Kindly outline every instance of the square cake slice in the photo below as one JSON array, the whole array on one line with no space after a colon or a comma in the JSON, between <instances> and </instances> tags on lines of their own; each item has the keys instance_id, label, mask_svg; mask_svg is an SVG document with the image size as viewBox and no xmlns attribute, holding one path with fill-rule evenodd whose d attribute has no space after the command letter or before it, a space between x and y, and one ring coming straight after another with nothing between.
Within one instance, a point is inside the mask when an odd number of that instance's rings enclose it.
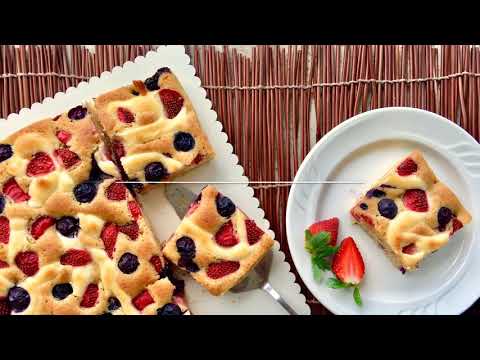
<instances>
[{"instance_id":1,"label":"square cake slice","mask_svg":"<svg viewBox=\"0 0 480 360\"><path fill-rule=\"evenodd\" d=\"M471 221L471 216L453 192L439 180L431 169L420 151L414 151L398 162L359 199L351 210L351 214L357 223L378 242L395 266L399 268L402 272L415 270L419 264L426 256L444 246L455 232Z\"/></svg>"},{"instance_id":2,"label":"square cake slice","mask_svg":"<svg viewBox=\"0 0 480 360\"><path fill-rule=\"evenodd\" d=\"M108 313L117 314L148 314L180 312L186 311L181 289L174 286L160 248L154 237L138 203L124 185L118 182L120 175L115 165L108 157L108 153L86 108L79 106L62 115L37 122L0 141L0 314L76 314L83 315Z\"/></svg>"},{"instance_id":3,"label":"square cake slice","mask_svg":"<svg viewBox=\"0 0 480 360\"><path fill-rule=\"evenodd\" d=\"M191 206L175 232L168 241L163 250L165 256L176 265L191 273L192 277L214 295L221 295L240 282L266 254L273 244L273 239L256 225L254 221L250 219L227 197L218 192L213 186L207 186Z\"/></svg>"},{"instance_id":4,"label":"square cake slice","mask_svg":"<svg viewBox=\"0 0 480 360\"><path fill-rule=\"evenodd\" d=\"M174 74L167 68L161 68L151 77L143 81L134 81L132 85L123 87L101 95L95 100L94 109L98 121L111 141L115 157L120 164L129 180L134 181L166 181L206 162L214 157L214 151L201 127L195 111L186 93ZM153 185L147 185L137 190L145 190Z\"/></svg>"}]
</instances>

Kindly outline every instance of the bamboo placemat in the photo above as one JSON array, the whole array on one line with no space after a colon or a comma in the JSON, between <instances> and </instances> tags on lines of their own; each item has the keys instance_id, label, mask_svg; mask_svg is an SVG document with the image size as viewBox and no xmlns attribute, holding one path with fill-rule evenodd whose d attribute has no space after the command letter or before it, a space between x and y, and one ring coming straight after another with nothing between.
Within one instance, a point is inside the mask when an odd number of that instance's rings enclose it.
<instances>
[{"instance_id":1,"label":"bamboo placemat","mask_svg":"<svg viewBox=\"0 0 480 360\"><path fill-rule=\"evenodd\" d=\"M218 115L248 177L257 181L292 181L299 165L313 145L330 130L343 121L361 112L382 107L395 106L409 106L428 110L447 117L465 129L478 141L480 137L479 98L480 92L480 48L474 46L386 45L324 46L187 46L187 50ZM149 45L101 45L93 47L59 45L45 46L0 46L0 117L4 117L91 77L99 74L147 52L156 47ZM293 267L286 241L285 228L285 213L289 186L257 186L255 190L278 241ZM314 314L329 314L307 290L295 272ZM479 302L467 312L480 313Z\"/></svg>"}]
</instances>

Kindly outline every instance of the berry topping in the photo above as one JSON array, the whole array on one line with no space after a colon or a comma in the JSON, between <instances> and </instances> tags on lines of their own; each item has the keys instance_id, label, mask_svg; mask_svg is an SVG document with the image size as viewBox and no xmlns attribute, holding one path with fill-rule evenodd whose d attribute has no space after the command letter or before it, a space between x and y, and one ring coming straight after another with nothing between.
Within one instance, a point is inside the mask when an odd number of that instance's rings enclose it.
<instances>
[{"instance_id":1,"label":"berry topping","mask_svg":"<svg viewBox=\"0 0 480 360\"><path fill-rule=\"evenodd\" d=\"M264 233L264 231L257 226L253 220L247 219L245 222L246 229L248 242L250 245L254 245L256 243L260 240Z\"/></svg>"},{"instance_id":2,"label":"berry topping","mask_svg":"<svg viewBox=\"0 0 480 360\"><path fill-rule=\"evenodd\" d=\"M367 210L368 209L368 205L366 203L362 203L358 206L363 210Z\"/></svg>"},{"instance_id":3,"label":"berry topping","mask_svg":"<svg viewBox=\"0 0 480 360\"><path fill-rule=\"evenodd\" d=\"M10 315L12 310L8 301L7 297L0 297L0 316L3 316Z\"/></svg>"},{"instance_id":4,"label":"berry topping","mask_svg":"<svg viewBox=\"0 0 480 360\"><path fill-rule=\"evenodd\" d=\"M48 228L54 225L56 221L53 217L47 216L41 216L34 221L31 226L31 234L32 236L35 240L41 237Z\"/></svg>"},{"instance_id":5,"label":"berry topping","mask_svg":"<svg viewBox=\"0 0 480 360\"><path fill-rule=\"evenodd\" d=\"M25 192L23 190L18 184L14 178L10 178L3 186L3 193L9 197L10 199L16 203L17 203L30 200L30 196Z\"/></svg>"},{"instance_id":6,"label":"berry topping","mask_svg":"<svg viewBox=\"0 0 480 360\"><path fill-rule=\"evenodd\" d=\"M146 166L144 171L145 173L145 179L148 181L160 181L168 176L168 172L166 168L164 167L162 163L158 162L152 162Z\"/></svg>"},{"instance_id":7,"label":"berry topping","mask_svg":"<svg viewBox=\"0 0 480 360\"><path fill-rule=\"evenodd\" d=\"M7 144L0 144L0 162L2 162L8 159L13 156L13 151L11 145Z\"/></svg>"},{"instance_id":8,"label":"berry topping","mask_svg":"<svg viewBox=\"0 0 480 360\"><path fill-rule=\"evenodd\" d=\"M70 139L71 139L72 135L68 132L63 130L59 130L56 134L56 135L60 142L64 143L62 144L67 144Z\"/></svg>"},{"instance_id":9,"label":"berry topping","mask_svg":"<svg viewBox=\"0 0 480 360\"><path fill-rule=\"evenodd\" d=\"M375 188L370 190L366 193L366 197L369 198L373 197L380 198L386 196L386 193L383 191Z\"/></svg>"},{"instance_id":10,"label":"berry topping","mask_svg":"<svg viewBox=\"0 0 480 360\"><path fill-rule=\"evenodd\" d=\"M445 207L441 207L438 212L437 214L437 218L439 225L439 231L444 231L447 225L451 220L453 218L453 214L451 210L449 208Z\"/></svg>"},{"instance_id":11,"label":"berry topping","mask_svg":"<svg viewBox=\"0 0 480 360\"><path fill-rule=\"evenodd\" d=\"M182 313L180 307L176 304L172 303L168 303L161 308L157 309L157 315L182 315Z\"/></svg>"},{"instance_id":12,"label":"berry topping","mask_svg":"<svg viewBox=\"0 0 480 360\"><path fill-rule=\"evenodd\" d=\"M73 217L69 216L65 216L61 218L56 222L56 228L58 232L63 235L63 236L72 238L76 236L77 235L80 228L79 225L79 220Z\"/></svg>"},{"instance_id":13,"label":"berry topping","mask_svg":"<svg viewBox=\"0 0 480 360\"><path fill-rule=\"evenodd\" d=\"M106 190L106 196L109 200L113 200L118 201L125 200L127 196L127 189L122 183L116 182L111 183Z\"/></svg>"},{"instance_id":14,"label":"berry topping","mask_svg":"<svg viewBox=\"0 0 480 360\"><path fill-rule=\"evenodd\" d=\"M9 219L3 216L1 216L0 219L0 243L8 244L9 240L10 231L9 224Z\"/></svg>"},{"instance_id":15,"label":"berry topping","mask_svg":"<svg viewBox=\"0 0 480 360\"><path fill-rule=\"evenodd\" d=\"M189 272L195 272L199 271L199 268L197 264L191 259L181 256L179 260L177 265L180 267L184 268Z\"/></svg>"},{"instance_id":16,"label":"berry topping","mask_svg":"<svg viewBox=\"0 0 480 360\"><path fill-rule=\"evenodd\" d=\"M63 283L59 284L56 284L52 289L52 296L59 300L62 300L69 296L69 295L73 293L73 289L70 283Z\"/></svg>"},{"instance_id":17,"label":"berry topping","mask_svg":"<svg viewBox=\"0 0 480 360\"><path fill-rule=\"evenodd\" d=\"M118 267L122 272L126 274L130 274L136 271L139 265L139 262L137 256L128 252L123 254L120 258L118 262Z\"/></svg>"},{"instance_id":18,"label":"berry topping","mask_svg":"<svg viewBox=\"0 0 480 360\"><path fill-rule=\"evenodd\" d=\"M9 264L6 262L2 260L0 260L0 269L9 267Z\"/></svg>"},{"instance_id":19,"label":"berry topping","mask_svg":"<svg viewBox=\"0 0 480 360\"><path fill-rule=\"evenodd\" d=\"M70 119L74 120L78 120L82 119L86 116L87 112L87 108L84 107L80 105L78 106L73 108L69 110L68 114L67 114Z\"/></svg>"},{"instance_id":20,"label":"berry topping","mask_svg":"<svg viewBox=\"0 0 480 360\"><path fill-rule=\"evenodd\" d=\"M118 225L118 230L123 233L127 235L131 240L135 240L138 238L139 232L139 227L137 223L135 222L133 223L127 224L119 226Z\"/></svg>"},{"instance_id":21,"label":"berry topping","mask_svg":"<svg viewBox=\"0 0 480 360\"><path fill-rule=\"evenodd\" d=\"M373 227L374 225L372 218L368 215L364 214L361 214L360 217L364 222Z\"/></svg>"},{"instance_id":22,"label":"berry topping","mask_svg":"<svg viewBox=\"0 0 480 360\"><path fill-rule=\"evenodd\" d=\"M33 276L38 272L39 268L39 261L38 256L35 252L31 251L24 252L20 252L16 255L15 259L15 263L20 270L27 276Z\"/></svg>"},{"instance_id":23,"label":"berry topping","mask_svg":"<svg viewBox=\"0 0 480 360\"><path fill-rule=\"evenodd\" d=\"M80 249L70 249L62 255L60 259L60 263L63 265L80 266L84 266L90 263L92 260L90 253L86 250Z\"/></svg>"},{"instance_id":24,"label":"berry topping","mask_svg":"<svg viewBox=\"0 0 480 360\"><path fill-rule=\"evenodd\" d=\"M9 290L8 295L8 301L9 305L13 310L15 312L22 312L27 309L30 303L30 296L28 292L23 288L18 286L14 286Z\"/></svg>"},{"instance_id":25,"label":"berry topping","mask_svg":"<svg viewBox=\"0 0 480 360\"><path fill-rule=\"evenodd\" d=\"M411 158L408 158L402 162L397 168L397 173L401 176L408 176L416 172L418 168L417 165Z\"/></svg>"},{"instance_id":26,"label":"berry topping","mask_svg":"<svg viewBox=\"0 0 480 360\"><path fill-rule=\"evenodd\" d=\"M181 110L183 106L184 100L182 96L176 91L171 89L163 89L159 91L160 97L167 114L167 117L170 119L174 118Z\"/></svg>"},{"instance_id":27,"label":"berry topping","mask_svg":"<svg viewBox=\"0 0 480 360\"><path fill-rule=\"evenodd\" d=\"M84 307L89 308L94 306L97 301L99 294L99 290L97 285L95 284L89 284L86 289L80 304L81 307Z\"/></svg>"},{"instance_id":28,"label":"berry topping","mask_svg":"<svg viewBox=\"0 0 480 360\"><path fill-rule=\"evenodd\" d=\"M117 110L117 116L120 121L124 123L130 123L134 122L135 118L132 112L125 108L121 107L120 106Z\"/></svg>"},{"instance_id":29,"label":"berry topping","mask_svg":"<svg viewBox=\"0 0 480 360\"><path fill-rule=\"evenodd\" d=\"M452 222L452 226L451 235L452 235L463 227L463 223L456 218L453 218Z\"/></svg>"},{"instance_id":30,"label":"berry topping","mask_svg":"<svg viewBox=\"0 0 480 360\"><path fill-rule=\"evenodd\" d=\"M239 269L240 265L240 263L236 261L224 261L222 262L212 263L208 266L207 273L208 277L212 278L213 279L218 279L228 275L235 272Z\"/></svg>"},{"instance_id":31,"label":"berry topping","mask_svg":"<svg viewBox=\"0 0 480 360\"><path fill-rule=\"evenodd\" d=\"M183 236L176 240L176 247L178 252L181 256L182 257L186 259L192 259L195 257L196 249L195 243L191 238L186 236Z\"/></svg>"},{"instance_id":32,"label":"berry topping","mask_svg":"<svg viewBox=\"0 0 480 360\"><path fill-rule=\"evenodd\" d=\"M36 176L44 175L52 172L55 168L53 161L48 154L42 152L34 154L32 160L28 164L26 170L27 175L31 177Z\"/></svg>"},{"instance_id":33,"label":"berry topping","mask_svg":"<svg viewBox=\"0 0 480 360\"><path fill-rule=\"evenodd\" d=\"M404 193L403 198L403 203L406 208L413 211L420 212L427 212L429 207L427 197L425 191L418 189L409 189Z\"/></svg>"},{"instance_id":34,"label":"berry topping","mask_svg":"<svg viewBox=\"0 0 480 360\"><path fill-rule=\"evenodd\" d=\"M107 307L109 311L114 311L120 308L121 306L121 304L117 297L110 297L108 300L108 305Z\"/></svg>"},{"instance_id":35,"label":"berry topping","mask_svg":"<svg viewBox=\"0 0 480 360\"><path fill-rule=\"evenodd\" d=\"M383 198L385 199L381 199L378 203L378 210L381 215L386 218L391 219L395 218L398 212L398 210L397 206L393 200L388 198Z\"/></svg>"},{"instance_id":36,"label":"berry topping","mask_svg":"<svg viewBox=\"0 0 480 360\"><path fill-rule=\"evenodd\" d=\"M236 208L235 204L227 197L222 195L219 192L216 197L216 204L217 212L223 217L227 218L229 217L235 212Z\"/></svg>"},{"instance_id":37,"label":"berry topping","mask_svg":"<svg viewBox=\"0 0 480 360\"><path fill-rule=\"evenodd\" d=\"M155 269L158 274L161 274L163 269L163 265L162 261L160 257L156 255L155 255L150 258L150 262Z\"/></svg>"},{"instance_id":38,"label":"berry topping","mask_svg":"<svg viewBox=\"0 0 480 360\"><path fill-rule=\"evenodd\" d=\"M309 227L309 231L310 231L312 235L314 235L321 232L328 232L330 235L330 240L329 244L334 247L337 241L337 240L339 225L339 219L335 217L330 219L319 221L313 224Z\"/></svg>"},{"instance_id":39,"label":"berry topping","mask_svg":"<svg viewBox=\"0 0 480 360\"><path fill-rule=\"evenodd\" d=\"M77 201L81 203L88 203L92 201L95 197L97 193L97 187L95 183L89 182L84 182L75 186L73 193Z\"/></svg>"},{"instance_id":40,"label":"berry topping","mask_svg":"<svg viewBox=\"0 0 480 360\"><path fill-rule=\"evenodd\" d=\"M231 221L229 221L223 225L222 226L215 235L215 239L216 243L220 245L220 246L229 247L236 245L239 241L234 230L233 225Z\"/></svg>"},{"instance_id":41,"label":"berry topping","mask_svg":"<svg viewBox=\"0 0 480 360\"><path fill-rule=\"evenodd\" d=\"M113 258L113 255L118 234L118 229L116 225L112 223L107 223L102 230L101 234L101 238L103 242L107 255L111 258Z\"/></svg>"},{"instance_id":42,"label":"berry topping","mask_svg":"<svg viewBox=\"0 0 480 360\"><path fill-rule=\"evenodd\" d=\"M332 262L332 272L336 275L337 279L346 284L358 285L364 277L365 267L362 256L357 247L352 237L348 237L343 240L338 251L334 256Z\"/></svg>"},{"instance_id":43,"label":"berry topping","mask_svg":"<svg viewBox=\"0 0 480 360\"><path fill-rule=\"evenodd\" d=\"M197 156L193 159L192 164L198 164L203 160L204 156L201 154L197 154Z\"/></svg>"},{"instance_id":44,"label":"berry topping","mask_svg":"<svg viewBox=\"0 0 480 360\"><path fill-rule=\"evenodd\" d=\"M402 250L403 253L411 255L415 254L417 249L414 243L408 245L403 247Z\"/></svg>"},{"instance_id":45,"label":"berry topping","mask_svg":"<svg viewBox=\"0 0 480 360\"><path fill-rule=\"evenodd\" d=\"M189 151L193 149L195 145L195 140L193 136L189 133L185 132L177 132L174 137L173 145L177 151L185 152Z\"/></svg>"},{"instance_id":46,"label":"berry topping","mask_svg":"<svg viewBox=\"0 0 480 360\"><path fill-rule=\"evenodd\" d=\"M60 149L56 149L54 152L55 156L62 162L64 168L67 169L71 168L73 166L79 162L80 162L80 160L79 156L75 153L69 150L69 149L62 148Z\"/></svg>"},{"instance_id":47,"label":"berry topping","mask_svg":"<svg viewBox=\"0 0 480 360\"><path fill-rule=\"evenodd\" d=\"M138 203L134 200L128 202L128 207L131 214L135 221L136 220L142 215L141 209Z\"/></svg>"},{"instance_id":48,"label":"berry topping","mask_svg":"<svg viewBox=\"0 0 480 360\"><path fill-rule=\"evenodd\" d=\"M165 73L170 72L170 68L164 67L159 69L158 69L156 73L152 76L148 78L144 81L144 83L147 89L151 91L154 91L159 89L158 81L161 74Z\"/></svg>"},{"instance_id":49,"label":"berry topping","mask_svg":"<svg viewBox=\"0 0 480 360\"><path fill-rule=\"evenodd\" d=\"M4 211L5 205L5 200L4 196L0 194L0 214Z\"/></svg>"},{"instance_id":50,"label":"berry topping","mask_svg":"<svg viewBox=\"0 0 480 360\"><path fill-rule=\"evenodd\" d=\"M112 148L115 155L118 160L126 155L124 147L122 142L118 140L114 140L113 142L112 140Z\"/></svg>"},{"instance_id":51,"label":"berry topping","mask_svg":"<svg viewBox=\"0 0 480 360\"><path fill-rule=\"evenodd\" d=\"M153 303L154 303L154 301L152 297L147 290L144 290L131 301L137 310L141 311L147 306Z\"/></svg>"}]
</instances>

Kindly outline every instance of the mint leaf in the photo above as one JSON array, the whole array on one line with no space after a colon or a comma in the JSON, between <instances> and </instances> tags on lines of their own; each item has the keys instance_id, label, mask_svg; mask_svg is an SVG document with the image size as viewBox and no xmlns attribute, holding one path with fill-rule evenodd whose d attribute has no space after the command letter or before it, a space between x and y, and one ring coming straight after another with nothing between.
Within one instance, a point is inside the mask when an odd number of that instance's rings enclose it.
<instances>
[{"instance_id":1,"label":"mint leaf","mask_svg":"<svg viewBox=\"0 0 480 360\"><path fill-rule=\"evenodd\" d=\"M329 278L327 282L327 286L334 289L338 289L345 288L349 287L349 285L342 282L336 278Z\"/></svg>"},{"instance_id":2,"label":"mint leaf","mask_svg":"<svg viewBox=\"0 0 480 360\"><path fill-rule=\"evenodd\" d=\"M312 256L312 263L316 265L319 269L326 271L326 270L330 270L330 264L327 259L324 258L320 256Z\"/></svg>"},{"instance_id":3,"label":"mint leaf","mask_svg":"<svg viewBox=\"0 0 480 360\"><path fill-rule=\"evenodd\" d=\"M357 285L354 289L353 296L355 303L359 306L363 305L362 304L362 301L359 288Z\"/></svg>"},{"instance_id":4,"label":"mint leaf","mask_svg":"<svg viewBox=\"0 0 480 360\"><path fill-rule=\"evenodd\" d=\"M330 236L329 232L321 232L314 235L311 234L310 231L306 230L305 235L306 240L305 247L312 255L316 255L325 250L329 248Z\"/></svg>"},{"instance_id":5,"label":"mint leaf","mask_svg":"<svg viewBox=\"0 0 480 360\"><path fill-rule=\"evenodd\" d=\"M323 277L323 269L322 269L316 265L316 264L312 262L312 268L314 279L317 281L321 281Z\"/></svg>"}]
</instances>

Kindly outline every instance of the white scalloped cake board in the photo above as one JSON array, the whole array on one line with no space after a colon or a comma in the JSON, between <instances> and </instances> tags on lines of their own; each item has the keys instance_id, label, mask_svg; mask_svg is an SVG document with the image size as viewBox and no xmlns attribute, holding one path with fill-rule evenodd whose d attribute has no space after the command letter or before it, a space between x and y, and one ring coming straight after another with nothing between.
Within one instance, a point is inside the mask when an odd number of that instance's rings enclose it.
<instances>
[{"instance_id":1,"label":"white scalloped cake board","mask_svg":"<svg viewBox=\"0 0 480 360\"><path fill-rule=\"evenodd\" d=\"M167 66L176 74L192 102L200 120L201 124L217 154L214 160L177 179L181 181L219 181L248 182L248 178L243 175L243 169L238 163L238 157L232 153L233 148L217 119L217 113L211 109L212 103L206 97L206 91L202 88L200 79L195 76L195 71L183 46L161 46L156 51L152 51L143 57L137 57L134 62L127 62L121 67L116 67L110 72L103 72L100 77L93 77L87 82L82 82L75 88L68 88L65 93L57 93L53 98L47 98L41 103L34 103L30 109L24 108L19 113L8 116L7 121L1 118L1 139L31 123L46 117L52 117L102 93L127 84L133 80L144 79L150 76L160 67ZM221 297L213 297L190 278L186 277L186 290L191 311L196 314L287 314L282 308L261 289L241 294L228 293ZM274 254L270 281L272 285L289 303L300 314L310 314L310 310L290 269L290 265L284 261L285 256L279 249L279 243L275 242L273 250ZM158 188L142 197L146 214L152 224L157 237L161 241L167 238L181 221L163 195L163 189ZM264 217L264 211L259 208L259 201L255 198L253 189L243 184L215 185L231 199L264 229L269 229L269 223ZM204 186L198 183L187 186L192 190L197 192ZM269 230L270 235L274 236L273 232Z\"/></svg>"}]
</instances>

